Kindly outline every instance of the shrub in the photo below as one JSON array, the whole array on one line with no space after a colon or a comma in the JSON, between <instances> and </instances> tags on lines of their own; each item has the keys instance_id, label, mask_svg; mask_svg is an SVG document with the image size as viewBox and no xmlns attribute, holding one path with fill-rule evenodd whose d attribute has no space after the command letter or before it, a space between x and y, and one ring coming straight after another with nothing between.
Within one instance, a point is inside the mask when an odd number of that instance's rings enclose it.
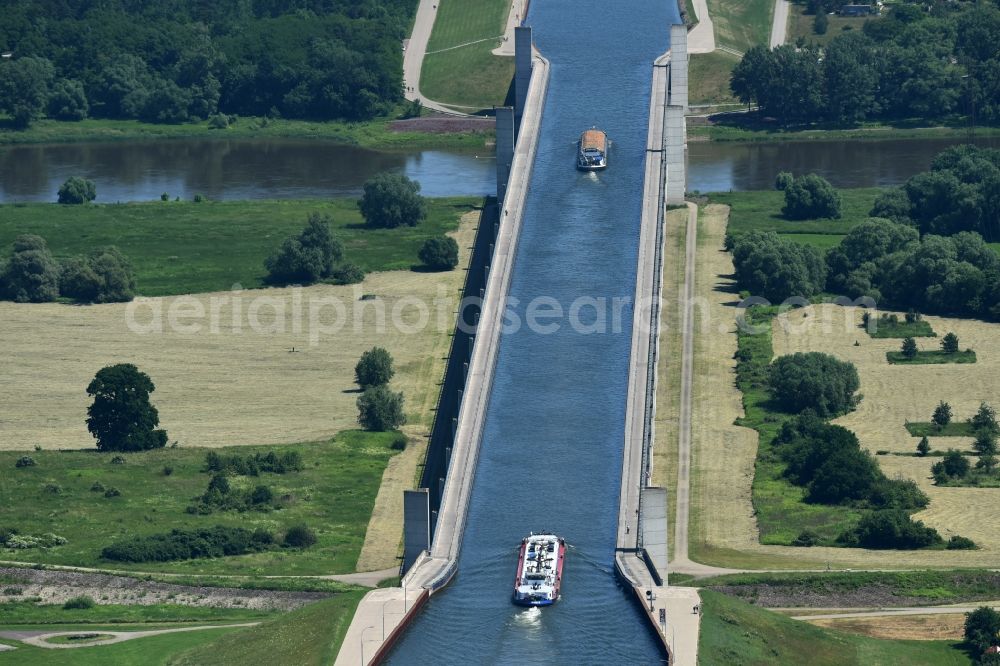
<instances>
[{"instance_id":1,"label":"shrub","mask_svg":"<svg viewBox=\"0 0 1000 666\"><path fill-rule=\"evenodd\" d=\"M93 492L105 492L105 486L101 483L99 481L95 481L89 489Z\"/></svg>"},{"instance_id":2,"label":"shrub","mask_svg":"<svg viewBox=\"0 0 1000 666\"><path fill-rule=\"evenodd\" d=\"M406 421L403 409L404 399L402 393L393 392L384 386L377 386L366 389L357 401L359 412L358 421L365 429L373 431L386 431L396 429Z\"/></svg>"},{"instance_id":3,"label":"shrub","mask_svg":"<svg viewBox=\"0 0 1000 666\"><path fill-rule=\"evenodd\" d=\"M58 196L57 201L61 204L83 204L92 201L96 198L96 188L94 182L84 178L74 176L65 181L58 191Z\"/></svg>"},{"instance_id":4,"label":"shrub","mask_svg":"<svg viewBox=\"0 0 1000 666\"><path fill-rule=\"evenodd\" d=\"M924 457L929 453L930 449L928 438L924 435L918 443L916 449L919 456Z\"/></svg>"},{"instance_id":5,"label":"shrub","mask_svg":"<svg viewBox=\"0 0 1000 666\"><path fill-rule=\"evenodd\" d=\"M105 491L104 496L107 498L111 498L121 496L121 492L116 488L110 487Z\"/></svg>"},{"instance_id":6,"label":"shrub","mask_svg":"<svg viewBox=\"0 0 1000 666\"><path fill-rule=\"evenodd\" d=\"M972 447L975 452L981 456L990 455L995 455L997 452L997 437L994 431L987 429L982 429L977 431Z\"/></svg>"},{"instance_id":7,"label":"shrub","mask_svg":"<svg viewBox=\"0 0 1000 666\"><path fill-rule=\"evenodd\" d=\"M419 194L420 184L401 174L380 173L365 183L363 187L363 195L357 204L368 226L379 228L394 228L402 226L416 226L426 215L426 204L423 197Z\"/></svg>"},{"instance_id":8,"label":"shrub","mask_svg":"<svg viewBox=\"0 0 1000 666\"><path fill-rule=\"evenodd\" d=\"M169 466L164 466L162 470L162 474L165 476L169 476L173 474L174 469L173 467L168 465Z\"/></svg>"},{"instance_id":9,"label":"shrub","mask_svg":"<svg viewBox=\"0 0 1000 666\"><path fill-rule=\"evenodd\" d=\"M830 355L818 352L808 352L782 356L775 360L769 372L771 388L775 399L783 410L794 413L812 409L820 416L826 417L853 410L857 399L855 394L859 387L858 373L853 364L838 359Z\"/></svg>"},{"instance_id":10,"label":"shrub","mask_svg":"<svg viewBox=\"0 0 1000 666\"><path fill-rule=\"evenodd\" d=\"M456 240L448 236L439 236L441 237L430 238L425 241L419 251L418 255L421 261L428 267L435 270L453 270L459 263L459 249Z\"/></svg>"},{"instance_id":11,"label":"shrub","mask_svg":"<svg viewBox=\"0 0 1000 666\"><path fill-rule=\"evenodd\" d=\"M59 484L49 483L44 486L44 492L51 494L62 494L63 490Z\"/></svg>"},{"instance_id":12,"label":"shrub","mask_svg":"<svg viewBox=\"0 0 1000 666\"><path fill-rule=\"evenodd\" d=\"M794 181L794 177L792 173L788 172L779 172L776 177L774 187L777 191L785 191Z\"/></svg>"},{"instance_id":13,"label":"shrub","mask_svg":"<svg viewBox=\"0 0 1000 666\"><path fill-rule=\"evenodd\" d=\"M394 375L392 355L385 349L381 347L375 347L363 353L355 367L356 382L363 388L386 385Z\"/></svg>"},{"instance_id":14,"label":"shrub","mask_svg":"<svg viewBox=\"0 0 1000 666\"><path fill-rule=\"evenodd\" d=\"M972 647L977 654L982 654L990 647L996 644L1000 633L1000 612L989 607L983 606L968 614L964 627L964 636L966 643Z\"/></svg>"},{"instance_id":15,"label":"shrub","mask_svg":"<svg viewBox=\"0 0 1000 666\"><path fill-rule=\"evenodd\" d=\"M93 252L90 256L71 258L63 264L59 285L61 294L81 302L91 303L128 302L135 296L136 282L134 270L128 259L116 247L110 246Z\"/></svg>"},{"instance_id":16,"label":"shrub","mask_svg":"<svg viewBox=\"0 0 1000 666\"><path fill-rule=\"evenodd\" d=\"M348 284L356 284L362 282L365 277L365 272L361 267L354 263L346 262L334 269L332 276L333 281L337 284L345 285Z\"/></svg>"},{"instance_id":17,"label":"shrub","mask_svg":"<svg viewBox=\"0 0 1000 666\"><path fill-rule=\"evenodd\" d=\"M829 23L829 19L825 12L821 10L815 15L813 23L813 30L816 35L825 35L827 32Z\"/></svg>"},{"instance_id":18,"label":"shrub","mask_svg":"<svg viewBox=\"0 0 1000 666\"><path fill-rule=\"evenodd\" d=\"M941 345L942 351L951 354L959 352L959 339L953 332L949 332L942 338Z\"/></svg>"},{"instance_id":19,"label":"shrub","mask_svg":"<svg viewBox=\"0 0 1000 666\"><path fill-rule=\"evenodd\" d=\"M44 239L36 235L24 234L15 238L12 253L0 272L0 289L4 297L19 302L49 302L58 298L60 271L59 265L52 256Z\"/></svg>"},{"instance_id":20,"label":"shrub","mask_svg":"<svg viewBox=\"0 0 1000 666\"><path fill-rule=\"evenodd\" d=\"M54 118L67 121L78 121L87 117L89 106L85 92L80 81L72 79L60 79L55 82L50 92L48 102L48 115Z\"/></svg>"},{"instance_id":21,"label":"shrub","mask_svg":"<svg viewBox=\"0 0 1000 666\"><path fill-rule=\"evenodd\" d=\"M947 544L946 548L950 550L966 550L975 549L976 545L974 541L968 538L956 535L950 538Z\"/></svg>"},{"instance_id":22,"label":"shrub","mask_svg":"<svg viewBox=\"0 0 1000 666\"><path fill-rule=\"evenodd\" d=\"M943 401L941 401L935 409L932 415L931 420L939 429L945 427L951 422L952 416L952 410L950 404Z\"/></svg>"},{"instance_id":23,"label":"shrub","mask_svg":"<svg viewBox=\"0 0 1000 666\"><path fill-rule=\"evenodd\" d=\"M35 466L36 464L35 460L29 456L22 456L16 461L15 466L17 468L22 468L26 467Z\"/></svg>"},{"instance_id":24,"label":"shrub","mask_svg":"<svg viewBox=\"0 0 1000 666\"><path fill-rule=\"evenodd\" d=\"M110 463L116 465L122 465L126 464L126 460L123 456L117 455L111 458Z\"/></svg>"},{"instance_id":25,"label":"shrub","mask_svg":"<svg viewBox=\"0 0 1000 666\"><path fill-rule=\"evenodd\" d=\"M817 545L820 541L820 536L811 530L805 529L796 538L792 540L791 545L799 547L811 547Z\"/></svg>"},{"instance_id":26,"label":"shrub","mask_svg":"<svg viewBox=\"0 0 1000 666\"><path fill-rule=\"evenodd\" d=\"M936 463L930 468L935 481L939 485L947 482L953 479L961 479L967 476L971 466L966 456L962 455L960 451L949 448L941 461Z\"/></svg>"},{"instance_id":27,"label":"shrub","mask_svg":"<svg viewBox=\"0 0 1000 666\"><path fill-rule=\"evenodd\" d=\"M162 562L198 558L221 557L265 550L273 541L273 536L263 530L250 531L242 528L218 526L185 530L175 529L168 533L126 538L104 548L101 555L103 559L125 562Z\"/></svg>"},{"instance_id":28,"label":"shrub","mask_svg":"<svg viewBox=\"0 0 1000 666\"><path fill-rule=\"evenodd\" d=\"M304 524L300 524L289 528L285 535L283 542L285 546L299 548L306 548L315 544L317 540L316 534Z\"/></svg>"},{"instance_id":29,"label":"shrub","mask_svg":"<svg viewBox=\"0 0 1000 666\"><path fill-rule=\"evenodd\" d=\"M166 191L160 195L160 200L163 202L168 202L169 200L169 195Z\"/></svg>"},{"instance_id":30,"label":"shrub","mask_svg":"<svg viewBox=\"0 0 1000 666\"><path fill-rule=\"evenodd\" d=\"M273 451L244 456L237 454L226 456L210 451L206 456L206 469L213 472L226 473L244 476L257 476L263 472L281 474L301 470L303 466L301 455L298 451L291 450L278 455Z\"/></svg>"},{"instance_id":31,"label":"shrub","mask_svg":"<svg viewBox=\"0 0 1000 666\"><path fill-rule=\"evenodd\" d=\"M911 359L916 357L918 350L915 340L911 337L907 337L903 339L901 347L902 354L907 358Z\"/></svg>"},{"instance_id":32,"label":"shrub","mask_svg":"<svg viewBox=\"0 0 1000 666\"><path fill-rule=\"evenodd\" d=\"M227 115L219 113L211 116L208 121L208 127L211 129L225 129L229 127L229 119Z\"/></svg>"},{"instance_id":33,"label":"shrub","mask_svg":"<svg viewBox=\"0 0 1000 666\"><path fill-rule=\"evenodd\" d=\"M823 178L815 174L810 174L793 179L792 183L785 189L785 204L781 212L787 219L798 220L821 218L840 218L841 199L839 193Z\"/></svg>"},{"instance_id":34,"label":"shrub","mask_svg":"<svg viewBox=\"0 0 1000 666\"><path fill-rule=\"evenodd\" d=\"M920 521L913 521L904 510L889 509L870 512L861 519L857 527L842 534L837 538L841 543L875 549L889 549L912 550L940 544L943 540L935 529L927 527Z\"/></svg>"},{"instance_id":35,"label":"shrub","mask_svg":"<svg viewBox=\"0 0 1000 666\"><path fill-rule=\"evenodd\" d=\"M74 610L78 609L82 610L91 609L96 605L94 600L90 596L82 595L68 599L63 605L62 608L66 610Z\"/></svg>"},{"instance_id":36,"label":"shrub","mask_svg":"<svg viewBox=\"0 0 1000 666\"><path fill-rule=\"evenodd\" d=\"M193 198L193 202L196 203L202 203L208 201L207 197L206 196L199 193L196 193Z\"/></svg>"},{"instance_id":37,"label":"shrub","mask_svg":"<svg viewBox=\"0 0 1000 666\"><path fill-rule=\"evenodd\" d=\"M975 430L980 431L984 430L993 433L1000 432L995 411L993 407L986 402L982 402L975 415L970 419L970 423Z\"/></svg>"},{"instance_id":38,"label":"shrub","mask_svg":"<svg viewBox=\"0 0 1000 666\"><path fill-rule=\"evenodd\" d=\"M331 218L313 213L308 216L306 225L297 237L287 238L276 252L267 258L265 265L268 272L267 282L278 284L288 284L292 283L309 284L332 276L335 266L343 257L343 244L333 237L330 230Z\"/></svg>"}]
</instances>

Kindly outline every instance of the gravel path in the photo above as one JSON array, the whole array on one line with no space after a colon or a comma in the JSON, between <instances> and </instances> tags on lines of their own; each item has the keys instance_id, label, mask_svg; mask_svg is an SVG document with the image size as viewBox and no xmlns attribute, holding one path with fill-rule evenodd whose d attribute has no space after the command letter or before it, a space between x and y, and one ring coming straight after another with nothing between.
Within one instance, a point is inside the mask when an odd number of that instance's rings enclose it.
<instances>
[{"instance_id":1,"label":"gravel path","mask_svg":"<svg viewBox=\"0 0 1000 666\"><path fill-rule=\"evenodd\" d=\"M37 632L0 632L0 637L15 639L32 646L49 649L70 649L118 643L130 640L163 634L196 631L219 628L256 626L259 622L248 623L198 626L156 630L120 632L103 630L91 632L84 630L41 633ZM106 634L113 637L104 640L75 643L51 643L47 640L57 637L77 635L83 633L95 633ZM17 638L8 634L22 634L24 637Z\"/></svg>"}]
</instances>

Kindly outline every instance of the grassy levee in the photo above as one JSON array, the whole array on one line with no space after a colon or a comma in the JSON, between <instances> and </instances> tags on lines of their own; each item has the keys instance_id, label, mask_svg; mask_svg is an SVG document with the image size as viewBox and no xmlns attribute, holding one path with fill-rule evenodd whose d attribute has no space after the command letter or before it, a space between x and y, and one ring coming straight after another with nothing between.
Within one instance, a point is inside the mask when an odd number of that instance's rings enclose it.
<instances>
[{"instance_id":1,"label":"grassy levee","mask_svg":"<svg viewBox=\"0 0 1000 666\"><path fill-rule=\"evenodd\" d=\"M728 666L732 664L771 666L797 666L805 662L815 666L892 666L905 663L941 666L964 665L972 663L958 643L949 641L922 641L880 640L824 629L774 613L706 589L702 594L702 617L699 635L698 663L702 666Z\"/></svg>"},{"instance_id":2,"label":"grassy levee","mask_svg":"<svg viewBox=\"0 0 1000 666\"><path fill-rule=\"evenodd\" d=\"M151 123L135 120L88 119L76 122L45 119L33 122L29 128L22 130L0 129L0 144L62 143L100 141L126 141L160 139L292 139L299 138L359 146L374 149L465 148L481 148L492 140L496 133L478 131L449 133L397 132L392 129L393 118L383 118L360 122L332 121L312 121L242 117L225 129L212 129L206 121L177 124Z\"/></svg>"},{"instance_id":3,"label":"grassy levee","mask_svg":"<svg viewBox=\"0 0 1000 666\"><path fill-rule=\"evenodd\" d=\"M0 651L0 666L166 666L174 655L197 646L209 644L227 634L237 632L240 628L226 628L222 627L174 634L164 634L130 640L116 644L68 649L41 648L6 639L0 639L0 643L5 643L17 647L12 651ZM236 663L208 660L212 664ZM128 630L118 626L115 630ZM247 661L246 663L263 663Z\"/></svg>"},{"instance_id":4,"label":"grassy levee","mask_svg":"<svg viewBox=\"0 0 1000 666\"><path fill-rule=\"evenodd\" d=\"M668 507L675 507L677 479L682 343L681 317L682 295L685 261L686 227L688 212L686 207L668 211L665 220L662 298L657 372L658 376L655 421L655 439L652 450L652 484L668 489ZM667 542L672 555L673 541L671 537Z\"/></svg>"},{"instance_id":5,"label":"grassy levee","mask_svg":"<svg viewBox=\"0 0 1000 666\"><path fill-rule=\"evenodd\" d=\"M17 528L24 535L55 533L69 542L57 547L0 551L0 559L139 571L164 571L195 574L310 575L353 572L385 466L393 454L394 433L341 432L333 441L277 447L236 447L214 451L228 454L251 455L255 452L298 450L305 465L301 471L250 477L230 476L230 484L238 488L268 485L284 507L270 511L216 511L205 516L186 512L206 490L211 476L204 472L206 449L180 447L126 455L126 464L110 464L113 454L84 451L33 451L36 466L16 469L13 464L24 452L0 452L4 481L0 488L0 525ZM131 563L102 560L101 549L122 538L219 525L250 529L263 528L275 533L304 522L317 533L318 544L306 549L275 548L257 553L213 559ZM119 490L120 496L106 497L104 491L91 490L94 484ZM169 476L163 474L165 466L173 468Z\"/></svg>"},{"instance_id":6,"label":"grassy levee","mask_svg":"<svg viewBox=\"0 0 1000 666\"><path fill-rule=\"evenodd\" d=\"M417 254L425 239L456 230L462 215L481 205L482 199L471 197L429 199L427 218L417 226L392 229L373 229L366 227L354 199L193 202L151 202L73 206L53 204L0 204L0 248L7 248L18 234L32 233L44 238L57 259L85 253L106 245L115 245L130 259L136 270L139 293L147 297L228 290L238 283L244 288L264 287L264 261L287 237L300 233L310 212L331 215L334 235L345 244L345 259L369 271L406 270L420 263Z\"/></svg>"},{"instance_id":7,"label":"grassy levee","mask_svg":"<svg viewBox=\"0 0 1000 666\"><path fill-rule=\"evenodd\" d=\"M841 219L788 220L780 214L784 203L784 193L776 190L718 193L709 194L711 202L728 205L731 209L728 228L728 232L733 235L755 230L775 232L788 239L825 249L836 246L852 228L869 218L869 214L880 188L854 188L838 190L842 200Z\"/></svg>"},{"instance_id":8,"label":"grassy levee","mask_svg":"<svg viewBox=\"0 0 1000 666\"><path fill-rule=\"evenodd\" d=\"M45 604L24 601L0 602L0 626L16 625L89 625L144 624L170 626L224 622L248 622L271 618L276 612L241 608L223 608L168 604L137 605L99 604L87 609L64 609L61 605Z\"/></svg>"},{"instance_id":9,"label":"grassy levee","mask_svg":"<svg viewBox=\"0 0 1000 666\"><path fill-rule=\"evenodd\" d=\"M509 0L438 0L436 17L421 70L420 91L429 98L442 104L450 104L477 109L489 109L504 102L513 76L513 58L492 55L492 51L502 39L510 6Z\"/></svg>"},{"instance_id":10,"label":"grassy levee","mask_svg":"<svg viewBox=\"0 0 1000 666\"><path fill-rule=\"evenodd\" d=\"M201 666L206 664L293 664L304 666L324 666L335 661L355 610L365 592L360 591L340 595L305 607L258 626L223 635L210 642L206 642L169 660L170 666Z\"/></svg>"},{"instance_id":11,"label":"grassy levee","mask_svg":"<svg viewBox=\"0 0 1000 666\"><path fill-rule=\"evenodd\" d=\"M696 587L723 588L724 593L762 605L770 605L769 595L779 598L781 607L824 607L840 605L845 601L828 601L828 599L843 599L845 595L867 596L874 593L879 595L877 602L880 606L924 606L995 600L1000 573L979 570L928 571L929 570L892 572L809 572L732 574L701 579L687 583ZM894 602L886 602L885 597L896 598Z\"/></svg>"}]
</instances>

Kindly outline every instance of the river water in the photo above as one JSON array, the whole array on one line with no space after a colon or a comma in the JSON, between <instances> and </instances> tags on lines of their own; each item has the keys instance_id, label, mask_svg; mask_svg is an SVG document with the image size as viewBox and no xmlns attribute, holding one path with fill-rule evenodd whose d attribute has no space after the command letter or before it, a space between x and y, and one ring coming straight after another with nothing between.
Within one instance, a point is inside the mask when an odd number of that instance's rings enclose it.
<instances>
[{"instance_id":1,"label":"river water","mask_svg":"<svg viewBox=\"0 0 1000 666\"><path fill-rule=\"evenodd\" d=\"M0 202L54 201L60 184L74 174L92 179L97 184L98 202L157 200L163 192L187 200L200 193L214 200L256 199L323 198L360 195L364 181L382 171L400 172L420 182L426 196L484 195L495 191L495 161L491 147L477 152L453 152L437 150L382 152L318 141L269 139L265 140L192 140L13 146L0 148ZM928 167L934 155L960 139L783 142L768 144L690 142L689 147L689 190L701 192L770 189L778 171L817 172L839 187L894 186ZM979 144L1000 147L1000 139L977 140Z\"/></svg>"},{"instance_id":2,"label":"river water","mask_svg":"<svg viewBox=\"0 0 1000 666\"><path fill-rule=\"evenodd\" d=\"M551 0L530 6L535 43L551 62L550 84L510 291L511 303L522 327L503 334L456 579L428 602L391 657L392 664L647 664L659 661L657 644L632 600L616 583L613 566L624 430L624 418L632 310L625 308L616 331L612 298L631 298L634 290L652 61L668 48L668 23L675 18L676 3L659 0L629 0L610 9L604 0ZM569 542L562 599L553 608L524 610L510 601L520 539L531 531L554 531ZM526 316L529 303L540 296L552 299L566 311L577 298L604 299L607 329L590 335L573 329L571 317L544 320L554 331L530 330ZM581 131L595 125L607 130L613 142L609 170L597 175L574 170L575 142ZM592 307L580 319L601 329Z\"/></svg>"}]
</instances>

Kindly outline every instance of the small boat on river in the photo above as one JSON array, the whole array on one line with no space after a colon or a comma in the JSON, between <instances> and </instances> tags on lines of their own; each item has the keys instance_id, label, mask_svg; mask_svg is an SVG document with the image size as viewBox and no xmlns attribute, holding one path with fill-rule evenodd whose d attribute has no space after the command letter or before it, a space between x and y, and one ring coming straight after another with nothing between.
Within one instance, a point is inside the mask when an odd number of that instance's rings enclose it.
<instances>
[{"instance_id":1,"label":"small boat on river","mask_svg":"<svg viewBox=\"0 0 1000 666\"><path fill-rule=\"evenodd\" d=\"M577 158L577 168L581 170L590 171L602 170L607 168L608 160L608 139L605 132L595 128L583 132L580 137Z\"/></svg>"},{"instance_id":2,"label":"small boat on river","mask_svg":"<svg viewBox=\"0 0 1000 666\"><path fill-rule=\"evenodd\" d=\"M552 534L532 534L522 540L513 592L513 602L518 605L527 606L539 606L552 605L559 598L566 547L564 539Z\"/></svg>"}]
</instances>

